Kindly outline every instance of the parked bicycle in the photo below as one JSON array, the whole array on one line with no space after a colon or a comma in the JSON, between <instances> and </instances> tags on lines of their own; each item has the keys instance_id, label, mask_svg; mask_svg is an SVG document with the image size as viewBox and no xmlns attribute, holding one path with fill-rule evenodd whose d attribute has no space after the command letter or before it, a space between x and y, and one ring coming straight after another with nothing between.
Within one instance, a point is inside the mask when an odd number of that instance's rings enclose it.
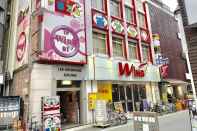
<instances>
[{"instance_id":1,"label":"parked bicycle","mask_svg":"<svg viewBox=\"0 0 197 131\"><path fill-rule=\"evenodd\" d=\"M127 118L125 114L126 113L123 113L119 111L115 111L113 105L113 103L109 103L108 108L108 121L111 126L115 126L125 124L127 123Z\"/></svg>"}]
</instances>

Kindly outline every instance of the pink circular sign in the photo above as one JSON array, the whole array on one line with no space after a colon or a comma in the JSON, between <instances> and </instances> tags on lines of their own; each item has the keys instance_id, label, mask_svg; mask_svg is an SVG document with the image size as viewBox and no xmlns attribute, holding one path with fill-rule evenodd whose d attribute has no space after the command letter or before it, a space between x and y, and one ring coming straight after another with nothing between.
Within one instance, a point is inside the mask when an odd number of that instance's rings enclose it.
<instances>
[{"instance_id":1,"label":"pink circular sign","mask_svg":"<svg viewBox=\"0 0 197 131\"><path fill-rule=\"evenodd\" d=\"M56 27L53 31L52 31L50 40L51 40L53 48L57 54L63 57L67 57L66 58L75 56L79 51L80 43L79 37L78 36L76 32L71 28L67 26L64 25Z\"/></svg>"},{"instance_id":2,"label":"pink circular sign","mask_svg":"<svg viewBox=\"0 0 197 131\"><path fill-rule=\"evenodd\" d=\"M16 52L17 60L20 61L23 59L26 49L26 37L25 32L22 32L19 37L16 49Z\"/></svg>"}]
</instances>

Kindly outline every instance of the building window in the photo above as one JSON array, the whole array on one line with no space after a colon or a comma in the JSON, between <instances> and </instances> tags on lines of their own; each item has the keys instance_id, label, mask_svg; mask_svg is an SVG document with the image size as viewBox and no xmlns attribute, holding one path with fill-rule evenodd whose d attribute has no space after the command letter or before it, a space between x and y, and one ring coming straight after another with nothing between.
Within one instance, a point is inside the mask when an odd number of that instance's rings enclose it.
<instances>
[{"instance_id":1,"label":"building window","mask_svg":"<svg viewBox=\"0 0 197 131\"><path fill-rule=\"evenodd\" d=\"M115 37L112 37L113 51L113 56L116 57L123 57L123 39Z\"/></svg>"},{"instance_id":2,"label":"building window","mask_svg":"<svg viewBox=\"0 0 197 131\"><path fill-rule=\"evenodd\" d=\"M136 1L137 9L138 11L143 12L144 12L143 4L142 0L138 0Z\"/></svg>"},{"instance_id":3,"label":"building window","mask_svg":"<svg viewBox=\"0 0 197 131\"><path fill-rule=\"evenodd\" d=\"M149 55L150 57L149 52L149 46L148 46L144 44L142 46L143 60L143 61L147 61L145 62L149 61Z\"/></svg>"},{"instance_id":4,"label":"building window","mask_svg":"<svg viewBox=\"0 0 197 131\"><path fill-rule=\"evenodd\" d=\"M145 28L146 28L145 15L143 13L139 12L138 11L139 24L140 27Z\"/></svg>"},{"instance_id":5,"label":"building window","mask_svg":"<svg viewBox=\"0 0 197 131\"><path fill-rule=\"evenodd\" d=\"M128 5L133 5L133 0L125 0L125 4Z\"/></svg>"},{"instance_id":6,"label":"building window","mask_svg":"<svg viewBox=\"0 0 197 131\"><path fill-rule=\"evenodd\" d=\"M133 102L132 92L132 88L129 86L127 86L126 89L126 93L127 99L126 104L128 105L126 105L129 112L135 111L134 110L133 104L134 100Z\"/></svg>"},{"instance_id":7,"label":"building window","mask_svg":"<svg viewBox=\"0 0 197 131\"><path fill-rule=\"evenodd\" d=\"M134 108L137 111L142 111L147 110L147 107L143 106L143 103L146 102L147 102L146 98L146 89L144 85L127 85L113 84L112 87L112 100L114 104L120 102L122 105L124 112L130 112L134 111Z\"/></svg>"},{"instance_id":8,"label":"building window","mask_svg":"<svg viewBox=\"0 0 197 131\"><path fill-rule=\"evenodd\" d=\"M135 42L129 41L128 43L129 57L131 59L137 59L137 44Z\"/></svg>"},{"instance_id":9,"label":"building window","mask_svg":"<svg viewBox=\"0 0 197 131\"><path fill-rule=\"evenodd\" d=\"M105 6L104 0L92 0L92 7L98 10L103 11L104 11L104 4Z\"/></svg>"},{"instance_id":10,"label":"building window","mask_svg":"<svg viewBox=\"0 0 197 131\"><path fill-rule=\"evenodd\" d=\"M116 84L113 84L112 87L112 96L113 102L114 104L118 102L121 102L124 112L127 112L126 107L126 99L125 90L124 86Z\"/></svg>"},{"instance_id":11,"label":"building window","mask_svg":"<svg viewBox=\"0 0 197 131\"><path fill-rule=\"evenodd\" d=\"M110 0L110 12L111 16L120 17L121 16L121 12L120 14L121 11L120 6L120 1L118 0Z\"/></svg>"},{"instance_id":12,"label":"building window","mask_svg":"<svg viewBox=\"0 0 197 131\"><path fill-rule=\"evenodd\" d=\"M133 24L133 13L132 8L127 6L126 4L125 6L125 13L126 21L128 22L132 22Z\"/></svg>"},{"instance_id":13,"label":"building window","mask_svg":"<svg viewBox=\"0 0 197 131\"><path fill-rule=\"evenodd\" d=\"M94 49L94 53L99 54L106 54L106 34L104 33L93 32L93 41Z\"/></svg>"}]
</instances>

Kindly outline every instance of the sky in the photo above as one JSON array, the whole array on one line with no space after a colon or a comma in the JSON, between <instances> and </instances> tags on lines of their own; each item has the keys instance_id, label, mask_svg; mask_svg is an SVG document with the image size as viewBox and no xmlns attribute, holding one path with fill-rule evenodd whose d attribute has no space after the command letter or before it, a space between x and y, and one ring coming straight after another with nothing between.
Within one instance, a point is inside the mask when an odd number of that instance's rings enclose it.
<instances>
[{"instance_id":1,"label":"sky","mask_svg":"<svg viewBox=\"0 0 197 131\"><path fill-rule=\"evenodd\" d=\"M177 0L162 0L164 3L170 7L173 12L176 8L177 6Z\"/></svg>"}]
</instances>

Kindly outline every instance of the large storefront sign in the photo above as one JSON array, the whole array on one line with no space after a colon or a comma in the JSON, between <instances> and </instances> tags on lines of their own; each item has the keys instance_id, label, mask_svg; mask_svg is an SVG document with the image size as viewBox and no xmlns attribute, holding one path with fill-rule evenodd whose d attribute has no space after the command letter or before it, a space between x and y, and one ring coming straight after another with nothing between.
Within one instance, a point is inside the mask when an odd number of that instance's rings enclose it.
<instances>
[{"instance_id":1,"label":"large storefront sign","mask_svg":"<svg viewBox=\"0 0 197 131\"><path fill-rule=\"evenodd\" d=\"M60 130L61 121L60 114L60 101L58 96L51 96L53 97L45 96L47 97L42 97L42 118L43 126L43 130L47 131L56 130Z\"/></svg>"},{"instance_id":2,"label":"large storefront sign","mask_svg":"<svg viewBox=\"0 0 197 131\"><path fill-rule=\"evenodd\" d=\"M80 12L80 15L76 17L76 13L68 15L59 15L45 12L43 16L43 42L41 42L41 55L39 56L40 60L50 61L61 62L68 62L80 64L85 64L86 62L86 41L85 28L84 11L84 7L83 3L78 2L82 10L82 15Z\"/></svg>"},{"instance_id":3,"label":"large storefront sign","mask_svg":"<svg viewBox=\"0 0 197 131\"><path fill-rule=\"evenodd\" d=\"M144 77L145 75L145 71L144 67L146 64L138 66L138 67L133 66L135 65L130 65L127 63L123 63L119 62L118 64L118 68L120 76L124 75L128 76L133 75L135 77Z\"/></svg>"},{"instance_id":4,"label":"large storefront sign","mask_svg":"<svg viewBox=\"0 0 197 131\"><path fill-rule=\"evenodd\" d=\"M16 69L28 63L28 55L29 37L30 18L30 9L31 11L30 5L30 1L28 0L19 0L18 12L17 25L18 26L17 31L17 35L16 52L16 60L15 67Z\"/></svg>"},{"instance_id":5,"label":"large storefront sign","mask_svg":"<svg viewBox=\"0 0 197 131\"><path fill-rule=\"evenodd\" d=\"M56 80L84 80L85 78L85 71L83 66L79 65L55 65L57 66L53 66L53 72L52 70L53 75Z\"/></svg>"},{"instance_id":6,"label":"large storefront sign","mask_svg":"<svg viewBox=\"0 0 197 131\"><path fill-rule=\"evenodd\" d=\"M52 47L56 53L57 54L63 57L68 58L74 56L78 53L80 44L79 41L79 39L77 35L73 29L67 26L58 26L60 27L56 27L52 32L50 38L50 42L51 40Z\"/></svg>"},{"instance_id":7,"label":"large storefront sign","mask_svg":"<svg viewBox=\"0 0 197 131\"><path fill-rule=\"evenodd\" d=\"M110 60L98 57L95 57L94 60L94 66L91 66L90 64L89 72L90 72L88 76L90 79L101 80L108 80L127 81L142 81L159 82L160 80L160 76L159 67L155 65L144 63L137 62L133 62L114 60ZM88 59L89 63L93 62L93 60L92 59ZM92 73L94 69L95 73ZM104 74L102 73L105 72Z\"/></svg>"}]
</instances>

